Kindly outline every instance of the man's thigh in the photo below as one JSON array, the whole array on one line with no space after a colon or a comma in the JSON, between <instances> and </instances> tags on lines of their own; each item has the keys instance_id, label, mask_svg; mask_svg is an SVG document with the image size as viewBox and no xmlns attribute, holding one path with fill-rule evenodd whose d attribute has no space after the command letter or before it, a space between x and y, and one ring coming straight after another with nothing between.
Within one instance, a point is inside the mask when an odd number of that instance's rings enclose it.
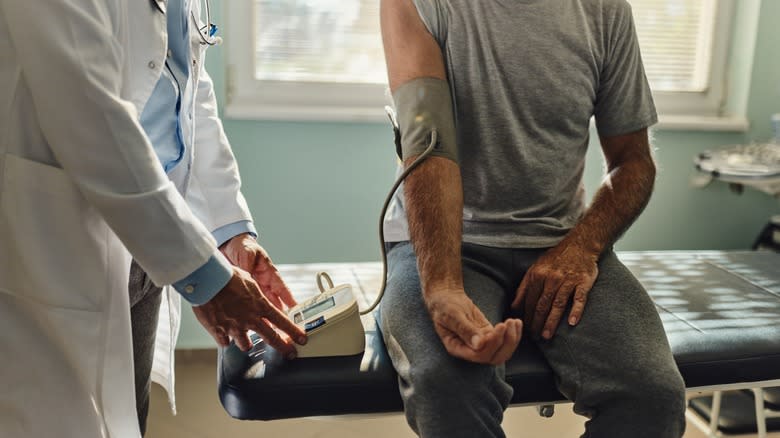
<instances>
[{"instance_id":1,"label":"man's thigh","mask_svg":"<svg viewBox=\"0 0 780 438\"><path fill-rule=\"evenodd\" d=\"M410 366L416 367L415 373L424 374L426 367L446 367L466 373L483 366L455 358L448 353L436 333L423 298L415 253L410 242L402 242L392 247L388 254L388 280L385 294L380 307L379 322L387 348L394 365L403 379ZM490 322L494 324L504 319L509 301L512 297L516 280L508 277L512 267L512 251L465 244L463 248L463 275L465 291ZM499 367L498 374L503 377L503 367Z\"/></svg>"},{"instance_id":2,"label":"man's thigh","mask_svg":"<svg viewBox=\"0 0 780 438\"><path fill-rule=\"evenodd\" d=\"M452 356L447 352L435 331L424 302L414 252L409 242L395 245L388 255L388 283L380 310L380 324L387 349L399 377L399 386L409 424L420 436L474 436L497 437L504 436L500 428L503 412L511 399L512 389L503 379L504 368L473 363ZM501 272L492 263L503 258L494 252L491 258L481 253L493 250L464 246L463 276L467 293L491 322L495 323L502 319L506 309L507 297L505 285L511 282L501 278ZM511 251L501 250L505 257L505 266L511 266Z\"/></svg>"},{"instance_id":3,"label":"man's thigh","mask_svg":"<svg viewBox=\"0 0 780 438\"><path fill-rule=\"evenodd\" d=\"M646 385L651 391L653 385L682 388L680 376L675 364L663 326L654 304L645 290L627 268L619 261L614 253L610 251L603 256L599 263L599 275L588 297L583 317L576 327L569 326L565 315L553 339L549 341L539 341L538 344L557 376L561 391L568 397L576 401L575 409L586 414L591 414L606 399L624 397L628 394L642 392Z\"/></svg>"},{"instance_id":4,"label":"man's thigh","mask_svg":"<svg viewBox=\"0 0 780 438\"><path fill-rule=\"evenodd\" d=\"M408 331L414 331L413 338L419 338L420 344L441 344L435 332L423 298L415 253L410 242L402 242L393 246L388 255L388 278L385 295L380 308L380 319L383 331L400 335ZM510 301L513 297L516 280L512 271L512 254L510 250L463 244L463 276L466 293L491 323L496 324L504 319Z\"/></svg>"}]
</instances>

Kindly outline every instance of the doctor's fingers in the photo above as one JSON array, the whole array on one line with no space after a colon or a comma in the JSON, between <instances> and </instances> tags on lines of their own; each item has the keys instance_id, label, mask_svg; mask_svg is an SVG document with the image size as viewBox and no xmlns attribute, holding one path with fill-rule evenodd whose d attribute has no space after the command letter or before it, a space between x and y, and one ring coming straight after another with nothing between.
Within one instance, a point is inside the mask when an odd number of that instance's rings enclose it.
<instances>
[{"instance_id":1,"label":"doctor's fingers","mask_svg":"<svg viewBox=\"0 0 780 438\"><path fill-rule=\"evenodd\" d=\"M234 321L229 321L226 327L218 326L214 327L214 332L218 334L227 332L238 348L245 352L250 350L253 346L248 330L252 330L260 335L266 343L279 351L286 357L291 359L295 357L296 352L293 344L289 338L283 337L276 331L268 320L263 318L257 321L249 327L244 327L235 323ZM226 337L222 337L221 345L224 341L227 345Z\"/></svg>"},{"instance_id":2,"label":"doctor's fingers","mask_svg":"<svg viewBox=\"0 0 780 438\"><path fill-rule=\"evenodd\" d=\"M238 251L237 258L237 263L238 267L250 273L254 271L262 255L252 247L248 246L244 246Z\"/></svg>"},{"instance_id":3,"label":"doctor's fingers","mask_svg":"<svg viewBox=\"0 0 780 438\"><path fill-rule=\"evenodd\" d=\"M268 256L258 258L258 263L251 272L253 277L263 291L270 295L274 295L282 302L289 307L294 307L297 303L288 287L281 276L278 270L273 264Z\"/></svg>"},{"instance_id":4,"label":"doctor's fingers","mask_svg":"<svg viewBox=\"0 0 780 438\"><path fill-rule=\"evenodd\" d=\"M233 268L242 286L236 289L236 299L230 309L225 309L226 316L236 320L238 327L245 329L251 329L260 318L266 318L273 324L301 344L306 342L305 332L291 321L286 315L267 298L251 275L239 269ZM230 294L225 299L231 300ZM221 293L215 297L220 298Z\"/></svg>"},{"instance_id":5,"label":"doctor's fingers","mask_svg":"<svg viewBox=\"0 0 780 438\"><path fill-rule=\"evenodd\" d=\"M284 308L284 304L278 295L272 291L269 291L269 288L261 287L262 294L271 302L271 304L275 307L280 310Z\"/></svg>"},{"instance_id":6,"label":"doctor's fingers","mask_svg":"<svg viewBox=\"0 0 780 438\"><path fill-rule=\"evenodd\" d=\"M231 328L229 331L229 335L240 349L245 352L250 350L253 345L247 331L236 328Z\"/></svg>"},{"instance_id":7,"label":"doctor's fingers","mask_svg":"<svg viewBox=\"0 0 780 438\"><path fill-rule=\"evenodd\" d=\"M273 325L296 341L298 344L303 345L306 343L306 334L304 330L298 326L277 308L271 305L268 300L264 299L265 305L261 307L257 313L255 314L256 318L263 318L266 320L261 323L257 322L253 323L261 327L270 325L268 323Z\"/></svg>"},{"instance_id":8,"label":"doctor's fingers","mask_svg":"<svg viewBox=\"0 0 780 438\"><path fill-rule=\"evenodd\" d=\"M253 277L260 287L264 294L277 308L282 309L284 304L288 307L294 307L297 303L288 287L281 277L275 269L273 271L263 270L257 270L253 273Z\"/></svg>"},{"instance_id":9,"label":"doctor's fingers","mask_svg":"<svg viewBox=\"0 0 780 438\"><path fill-rule=\"evenodd\" d=\"M220 347L228 347L230 340L226 330L217 325L215 314L212 309L205 308L202 306L193 307L193 313L195 314L196 318L207 331L215 340Z\"/></svg>"},{"instance_id":10,"label":"doctor's fingers","mask_svg":"<svg viewBox=\"0 0 780 438\"><path fill-rule=\"evenodd\" d=\"M296 306L297 302L294 298L292 293L283 280L279 276L279 281L274 289L277 296L280 298L282 302L289 307Z\"/></svg>"},{"instance_id":11,"label":"doctor's fingers","mask_svg":"<svg viewBox=\"0 0 780 438\"><path fill-rule=\"evenodd\" d=\"M253 330L261 336L266 343L276 349L288 359L294 359L296 356L296 351L295 346L290 339L279 334L268 320L262 319L254 326Z\"/></svg>"}]
</instances>

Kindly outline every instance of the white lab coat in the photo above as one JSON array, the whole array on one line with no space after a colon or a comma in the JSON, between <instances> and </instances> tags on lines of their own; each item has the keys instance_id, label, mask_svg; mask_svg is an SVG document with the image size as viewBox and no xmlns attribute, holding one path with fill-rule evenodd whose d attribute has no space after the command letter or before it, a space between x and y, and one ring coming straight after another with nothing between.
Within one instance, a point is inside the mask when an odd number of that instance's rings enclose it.
<instances>
[{"instance_id":1,"label":"white lab coat","mask_svg":"<svg viewBox=\"0 0 780 438\"><path fill-rule=\"evenodd\" d=\"M194 69L196 139L186 201L163 171L137 120L163 69L167 43L164 0L0 0L0 434L4 437L137 437L127 285L131 253L156 284L169 284L188 275L217 252L210 231L228 223L251 219L242 197L236 164L217 116L211 81L201 68ZM173 296L165 298L158 340L162 356L153 374L157 380L172 382L172 348L178 328L178 300ZM192 37L192 59L199 68L205 48Z\"/></svg>"}]
</instances>

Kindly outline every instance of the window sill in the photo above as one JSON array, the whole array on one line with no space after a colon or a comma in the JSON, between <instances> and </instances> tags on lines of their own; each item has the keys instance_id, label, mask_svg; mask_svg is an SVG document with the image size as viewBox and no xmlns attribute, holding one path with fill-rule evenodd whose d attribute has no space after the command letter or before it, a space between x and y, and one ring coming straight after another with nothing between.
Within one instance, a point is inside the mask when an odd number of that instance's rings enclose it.
<instances>
[{"instance_id":1,"label":"window sill","mask_svg":"<svg viewBox=\"0 0 780 438\"><path fill-rule=\"evenodd\" d=\"M235 97L225 105L224 110L226 118L245 120L264 120L302 122L388 122L384 108L391 100L382 99L381 93L374 104L366 104L362 102L355 102L351 105L336 105L314 102L305 104L296 102L274 103L267 102L259 103L256 98L248 97Z\"/></svg>"},{"instance_id":2,"label":"window sill","mask_svg":"<svg viewBox=\"0 0 780 438\"><path fill-rule=\"evenodd\" d=\"M227 104L224 109L225 118L244 120L259 120L313 122L388 122L387 116L382 105L366 106L353 106L287 105L261 105L252 100L242 101L238 100ZM733 116L727 117L705 116L671 115L659 115L659 121L653 128L660 131L694 131L717 132L746 132L749 128L749 122L745 117Z\"/></svg>"},{"instance_id":3,"label":"window sill","mask_svg":"<svg viewBox=\"0 0 780 438\"><path fill-rule=\"evenodd\" d=\"M250 102L233 102L227 104L224 109L225 116L232 119L255 120L327 122L388 122L388 118L382 105L367 107L324 106L308 105L260 105Z\"/></svg>"},{"instance_id":4,"label":"window sill","mask_svg":"<svg viewBox=\"0 0 780 438\"><path fill-rule=\"evenodd\" d=\"M710 116L660 115L658 124L654 126L654 129L662 131L700 131L723 132L746 132L749 128L749 122L745 117L737 116L722 117Z\"/></svg>"}]
</instances>

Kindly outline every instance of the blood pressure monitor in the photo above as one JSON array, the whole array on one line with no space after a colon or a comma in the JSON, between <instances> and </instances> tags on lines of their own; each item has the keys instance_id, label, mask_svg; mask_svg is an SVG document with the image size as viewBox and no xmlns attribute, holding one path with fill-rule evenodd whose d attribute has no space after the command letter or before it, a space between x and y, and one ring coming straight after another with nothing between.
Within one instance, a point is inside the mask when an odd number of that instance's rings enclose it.
<instances>
[{"instance_id":1,"label":"blood pressure monitor","mask_svg":"<svg viewBox=\"0 0 780 438\"><path fill-rule=\"evenodd\" d=\"M302 346L296 346L299 358L328 356L343 356L361 354L365 349L365 334L356 300L350 285L345 284L334 287L327 274L321 273L316 277L322 293L312 297L288 310L287 315L296 324L306 331L308 339L307 344ZM328 281L330 288L323 288L320 280L324 277Z\"/></svg>"},{"instance_id":2,"label":"blood pressure monitor","mask_svg":"<svg viewBox=\"0 0 780 438\"><path fill-rule=\"evenodd\" d=\"M317 273L317 282L321 293L288 310L287 314L290 319L304 329L309 337L305 346L296 346L299 357L343 356L361 354L365 348L365 332L360 319L360 314L367 314L375 309L384 294L387 277L387 255L385 249L383 220L380 220L379 233L381 243L380 247L383 267L382 282L378 295L372 304L364 311L360 312L350 285L334 286L329 276L323 272ZM397 179L384 202L380 218L384 218L393 196L406 176L431 154L438 143L438 129L432 129L428 146L403 172ZM395 128L396 136L400 135L392 109L386 108ZM322 284L323 277L330 286L326 289Z\"/></svg>"}]
</instances>

